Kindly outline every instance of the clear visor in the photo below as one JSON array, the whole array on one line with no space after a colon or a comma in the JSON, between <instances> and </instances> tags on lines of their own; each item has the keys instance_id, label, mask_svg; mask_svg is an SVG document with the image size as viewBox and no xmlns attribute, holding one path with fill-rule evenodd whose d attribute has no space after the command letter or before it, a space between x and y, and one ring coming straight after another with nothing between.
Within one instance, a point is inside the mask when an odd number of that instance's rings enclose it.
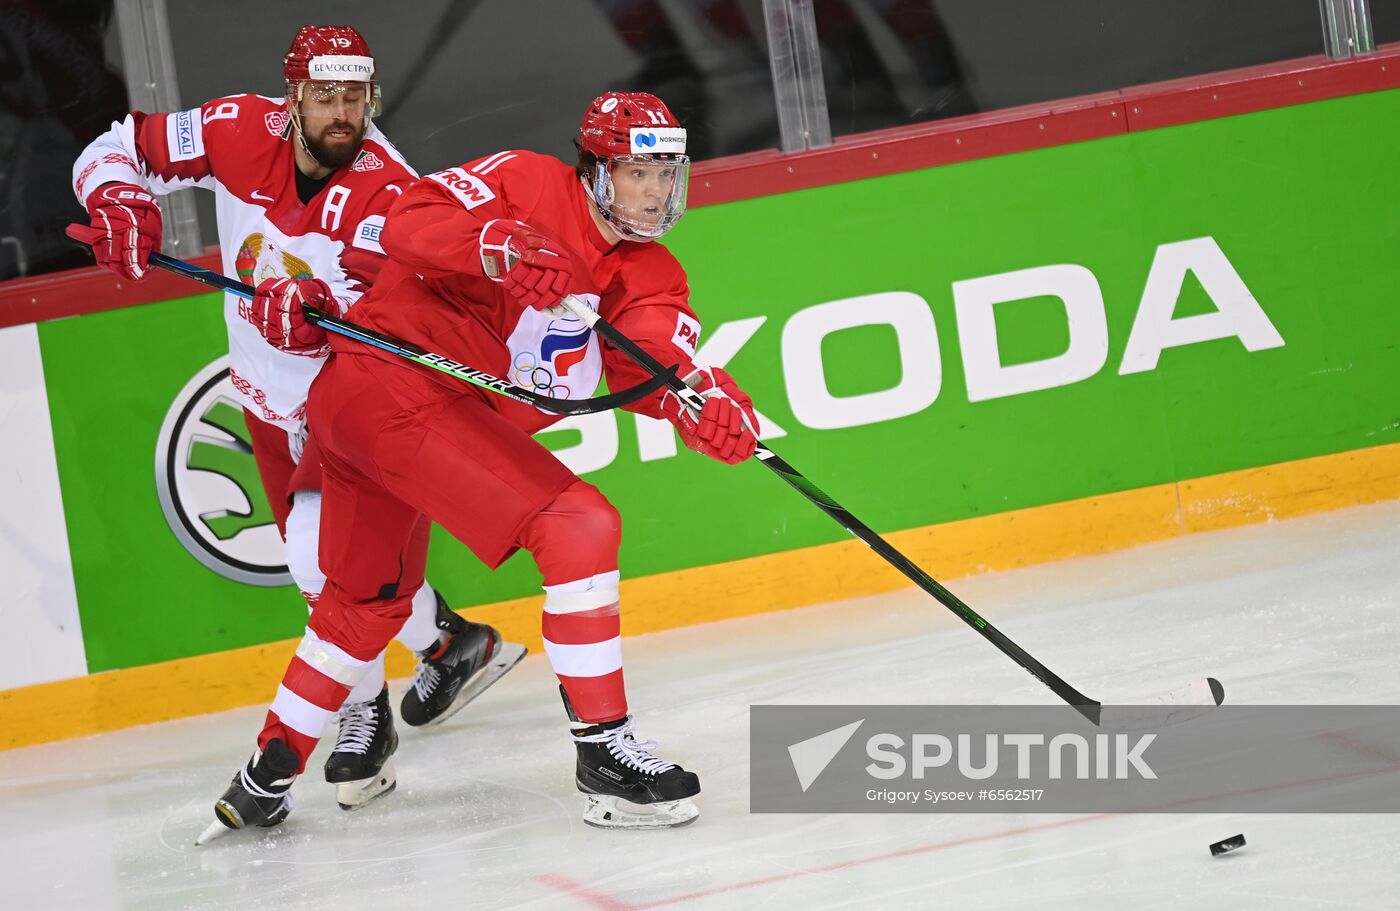
<instances>
[{"instance_id":1,"label":"clear visor","mask_svg":"<svg viewBox=\"0 0 1400 911\"><path fill-rule=\"evenodd\" d=\"M605 218L625 235L648 240L663 236L685 213L690 159L683 155L651 156L614 156L599 167L595 180L595 197Z\"/></svg>"},{"instance_id":2,"label":"clear visor","mask_svg":"<svg viewBox=\"0 0 1400 911\"><path fill-rule=\"evenodd\" d=\"M370 119L379 112L379 91L376 83L356 82L335 82L306 80L289 87L289 99L293 102L296 113L305 120L338 121L367 124Z\"/></svg>"}]
</instances>

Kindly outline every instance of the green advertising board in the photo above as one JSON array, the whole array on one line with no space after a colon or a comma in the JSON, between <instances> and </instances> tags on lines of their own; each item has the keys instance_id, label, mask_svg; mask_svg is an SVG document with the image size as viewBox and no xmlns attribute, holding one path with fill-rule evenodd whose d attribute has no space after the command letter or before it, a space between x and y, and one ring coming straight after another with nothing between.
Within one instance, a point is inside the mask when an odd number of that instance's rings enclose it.
<instances>
[{"instance_id":1,"label":"green advertising board","mask_svg":"<svg viewBox=\"0 0 1400 911\"><path fill-rule=\"evenodd\" d=\"M1400 441L1397 199L1400 175L1392 164L1400 91L1349 97L695 209L667 241L689 271L695 307L703 319L702 359L723 364L755 398L772 447L879 532L908 528ZM85 643L91 672L296 636L306 617L291 587L250 584L209 568L173 533L157 492L157 464L173 464L157 447L181 396L226 351L219 298L202 295L40 325L40 335ZM753 464L729 468L683 450L667 428L622 412L572 420L540 435L613 500L624 516L623 574L635 577L841 540L844 531ZM237 417L214 399L194 409L205 430L187 435L174 460L225 485L228 506L193 517L210 540L249 538L270 521ZM491 574L439 530L433 546L428 578L461 607L536 593L539 575L524 555Z\"/></svg>"}]
</instances>

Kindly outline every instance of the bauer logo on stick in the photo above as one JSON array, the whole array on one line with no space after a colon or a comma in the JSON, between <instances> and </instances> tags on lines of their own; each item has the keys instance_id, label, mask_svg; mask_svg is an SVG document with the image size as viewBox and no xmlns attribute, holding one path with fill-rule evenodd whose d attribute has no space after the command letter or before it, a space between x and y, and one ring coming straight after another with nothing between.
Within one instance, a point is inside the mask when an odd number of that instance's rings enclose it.
<instances>
[{"instance_id":1,"label":"bauer logo on stick","mask_svg":"<svg viewBox=\"0 0 1400 911\"><path fill-rule=\"evenodd\" d=\"M263 587L292 584L282 541L266 499L248 438L241 407L231 381L227 355L206 366L177 393L162 425L155 451L155 482L160 505L171 531L193 558L212 571L234 581Z\"/></svg>"}]
</instances>

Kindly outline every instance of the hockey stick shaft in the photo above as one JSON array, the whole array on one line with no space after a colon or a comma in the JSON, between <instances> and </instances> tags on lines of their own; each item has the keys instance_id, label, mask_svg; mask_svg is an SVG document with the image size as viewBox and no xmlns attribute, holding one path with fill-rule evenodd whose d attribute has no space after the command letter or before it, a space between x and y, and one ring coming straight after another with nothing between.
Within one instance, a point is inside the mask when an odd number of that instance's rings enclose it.
<instances>
[{"instance_id":1,"label":"hockey stick shaft","mask_svg":"<svg viewBox=\"0 0 1400 911\"><path fill-rule=\"evenodd\" d=\"M1095 725L1099 724L1101 704L1083 694L1014 642L885 540L764 444L759 441L754 456L791 487L864 543L918 586L936 599L1001 651L1044 684L1061 699ZM564 306L632 360L655 376L669 372L666 367L573 295L563 298ZM705 399L675 375L673 366L666 384L688 406L698 413Z\"/></svg>"},{"instance_id":2,"label":"hockey stick shaft","mask_svg":"<svg viewBox=\"0 0 1400 911\"><path fill-rule=\"evenodd\" d=\"M561 415L591 414L616 408L648 395L665 384L666 380L660 377L614 394L587 399L573 400L551 398L517 386L505 380L412 344L321 312L312 307L304 307L308 321L328 330L462 380L484 389L526 404ZM152 252L148 261L159 267L218 289L249 299L254 297L255 289L247 284L179 259Z\"/></svg>"}]
</instances>

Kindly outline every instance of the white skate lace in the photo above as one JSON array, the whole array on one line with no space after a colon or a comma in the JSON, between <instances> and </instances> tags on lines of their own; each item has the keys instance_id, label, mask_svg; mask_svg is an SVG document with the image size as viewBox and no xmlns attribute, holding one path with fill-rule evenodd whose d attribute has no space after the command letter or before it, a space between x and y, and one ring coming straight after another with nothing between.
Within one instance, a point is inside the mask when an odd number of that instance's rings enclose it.
<instances>
[{"instance_id":1,"label":"white skate lace","mask_svg":"<svg viewBox=\"0 0 1400 911\"><path fill-rule=\"evenodd\" d=\"M607 743L611 755L617 760L644 773L655 775L676 767L675 763L668 762L651 754L659 746L659 742L654 740L637 740L634 734L634 719L629 715L624 724L616 728L590 735L574 735L576 741L591 743Z\"/></svg>"},{"instance_id":2,"label":"white skate lace","mask_svg":"<svg viewBox=\"0 0 1400 911\"><path fill-rule=\"evenodd\" d=\"M334 752L366 754L377 729L376 720L377 714L374 701L343 706L340 712L340 724L339 733Z\"/></svg>"},{"instance_id":3,"label":"white skate lace","mask_svg":"<svg viewBox=\"0 0 1400 911\"><path fill-rule=\"evenodd\" d=\"M272 799L281 798L287 809L291 810L293 806L292 797L288 789L280 793L269 791L260 786L253 778L250 772L255 763L251 760L240 771L240 783L244 790L255 797L265 799ZM295 776L274 783L290 786Z\"/></svg>"},{"instance_id":4,"label":"white skate lace","mask_svg":"<svg viewBox=\"0 0 1400 911\"><path fill-rule=\"evenodd\" d=\"M430 698L431 694L435 691L442 676L442 672L434 665L425 660L418 663L413 682L413 688L420 701L425 702Z\"/></svg>"}]
</instances>

